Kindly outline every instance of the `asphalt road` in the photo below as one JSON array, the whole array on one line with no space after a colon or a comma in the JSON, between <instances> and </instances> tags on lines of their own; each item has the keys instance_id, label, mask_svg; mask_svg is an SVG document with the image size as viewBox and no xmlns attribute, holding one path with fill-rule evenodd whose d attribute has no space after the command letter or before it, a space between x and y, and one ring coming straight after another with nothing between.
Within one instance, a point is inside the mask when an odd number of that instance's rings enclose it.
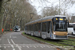
<instances>
[{"instance_id":1,"label":"asphalt road","mask_svg":"<svg viewBox=\"0 0 75 50\"><path fill-rule=\"evenodd\" d=\"M4 34L0 39L0 50L56 50L56 48L52 46L45 44L41 44L37 42L27 38L26 37L21 35L22 31L20 32L9 32Z\"/></svg>"}]
</instances>

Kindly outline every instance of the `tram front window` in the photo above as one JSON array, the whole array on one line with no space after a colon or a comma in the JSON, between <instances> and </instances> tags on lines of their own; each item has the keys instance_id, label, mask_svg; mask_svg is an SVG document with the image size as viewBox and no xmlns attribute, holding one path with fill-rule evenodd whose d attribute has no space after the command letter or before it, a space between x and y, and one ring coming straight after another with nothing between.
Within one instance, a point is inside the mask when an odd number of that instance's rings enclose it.
<instances>
[{"instance_id":1,"label":"tram front window","mask_svg":"<svg viewBox=\"0 0 75 50\"><path fill-rule=\"evenodd\" d=\"M14 28L15 30L19 30L17 29L20 27L16 26Z\"/></svg>"},{"instance_id":2,"label":"tram front window","mask_svg":"<svg viewBox=\"0 0 75 50\"><path fill-rule=\"evenodd\" d=\"M67 26L66 22L56 22L54 25L54 30L57 31L67 31Z\"/></svg>"}]
</instances>

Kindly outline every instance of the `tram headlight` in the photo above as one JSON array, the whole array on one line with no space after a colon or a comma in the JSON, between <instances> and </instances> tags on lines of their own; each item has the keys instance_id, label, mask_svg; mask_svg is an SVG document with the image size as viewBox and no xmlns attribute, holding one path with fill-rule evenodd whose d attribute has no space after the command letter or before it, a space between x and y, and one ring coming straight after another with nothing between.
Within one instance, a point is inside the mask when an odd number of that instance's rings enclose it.
<instances>
[{"instance_id":1,"label":"tram headlight","mask_svg":"<svg viewBox=\"0 0 75 50\"><path fill-rule=\"evenodd\" d=\"M55 31L54 34L56 34Z\"/></svg>"}]
</instances>

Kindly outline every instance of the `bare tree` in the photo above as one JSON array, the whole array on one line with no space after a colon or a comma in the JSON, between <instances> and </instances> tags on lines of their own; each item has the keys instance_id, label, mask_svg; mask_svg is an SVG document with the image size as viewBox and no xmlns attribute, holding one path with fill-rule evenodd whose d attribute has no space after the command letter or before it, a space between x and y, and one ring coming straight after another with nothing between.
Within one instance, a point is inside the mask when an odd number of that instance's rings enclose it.
<instances>
[{"instance_id":1,"label":"bare tree","mask_svg":"<svg viewBox=\"0 0 75 50\"><path fill-rule=\"evenodd\" d=\"M30 13L34 13L36 16L37 14L36 10L28 1L24 0L17 0L19 1L15 0L10 0L10 2L6 2L5 4L5 0L2 6L3 8L3 10L1 10L3 13L1 22L2 20L2 23L0 24L2 28L4 28L6 30L10 30L12 27L12 30L15 25L18 25L22 28L20 29L24 29L25 22L26 23L30 21ZM32 17L32 18L33 19L35 16ZM9 0L7 0L7 1L8 1ZM13 5L13 3L14 3L14 4ZM1 18L0 17L0 19L1 19Z\"/></svg>"}]
</instances>

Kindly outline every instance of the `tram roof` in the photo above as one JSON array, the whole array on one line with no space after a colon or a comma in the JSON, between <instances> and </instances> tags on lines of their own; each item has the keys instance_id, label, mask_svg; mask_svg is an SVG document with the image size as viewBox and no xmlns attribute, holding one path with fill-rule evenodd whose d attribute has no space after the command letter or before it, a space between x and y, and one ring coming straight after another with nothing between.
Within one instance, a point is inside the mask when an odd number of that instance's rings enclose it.
<instances>
[{"instance_id":1,"label":"tram roof","mask_svg":"<svg viewBox=\"0 0 75 50\"><path fill-rule=\"evenodd\" d=\"M65 17L67 16L62 16L56 15L54 16L47 16L43 18L32 21L25 24L26 25L37 22L45 20L54 18L55 17Z\"/></svg>"}]
</instances>

